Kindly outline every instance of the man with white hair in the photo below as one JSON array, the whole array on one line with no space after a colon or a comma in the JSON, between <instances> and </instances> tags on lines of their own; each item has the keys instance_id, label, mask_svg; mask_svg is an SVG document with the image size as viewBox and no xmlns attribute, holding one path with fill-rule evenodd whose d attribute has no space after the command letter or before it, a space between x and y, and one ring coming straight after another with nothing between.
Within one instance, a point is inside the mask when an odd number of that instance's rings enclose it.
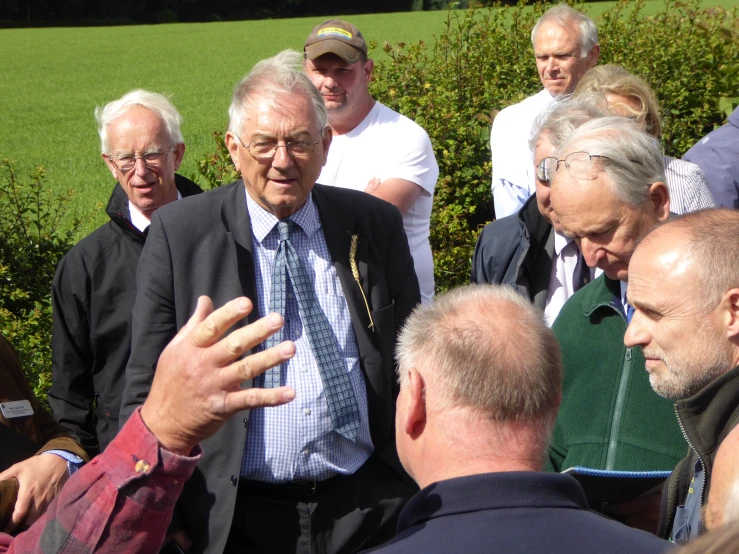
<instances>
[{"instance_id":1,"label":"man with white hair","mask_svg":"<svg viewBox=\"0 0 739 554\"><path fill-rule=\"evenodd\" d=\"M125 368L130 352L132 310L136 293L136 271L152 214L161 207L180 198L203 192L197 185L177 174L185 152L185 144L180 130L181 116L165 96L144 90L135 90L95 111L103 160L116 181L106 211L110 220L75 245L60 262L52 286L53 319L52 386L47 398L56 418L82 445L91 457L104 450L119 430L118 416L125 379Z\"/></svg>"},{"instance_id":2,"label":"man with white hair","mask_svg":"<svg viewBox=\"0 0 739 554\"><path fill-rule=\"evenodd\" d=\"M420 306L409 318L400 335L397 350L400 387L396 416L396 443L402 464L422 489L408 503L401 514L397 537L375 551L379 554L416 552L431 553L500 551L515 554L547 551L555 554L604 553L655 553L669 547L668 543L590 512L580 485L570 476L542 472L545 449L560 401L562 378L561 359L556 339L544 322L540 311L507 286L466 286L438 296L432 305Z\"/></svg>"},{"instance_id":3,"label":"man with white hair","mask_svg":"<svg viewBox=\"0 0 739 554\"><path fill-rule=\"evenodd\" d=\"M549 9L537 22L531 34L538 73L544 89L538 93L502 110L496 117L493 123L490 140L493 170L492 187L496 219L515 214L535 191L535 184L531 151L528 146L532 126L537 116L559 96L572 93L586 71L596 65L600 52L596 25L588 16L561 3Z\"/></svg>"},{"instance_id":4,"label":"man with white hair","mask_svg":"<svg viewBox=\"0 0 739 554\"><path fill-rule=\"evenodd\" d=\"M574 240L564 234L551 206L550 187L554 171L553 152L576 128L590 120L605 115L601 105L587 97L564 100L551 106L537 117L529 146L534 155L536 191L516 214L498 219L485 227L478 238L473 257L471 282L510 285L544 312L547 323L551 326L565 302L575 292L591 281L593 272L584 261Z\"/></svg>"},{"instance_id":5,"label":"man with white hair","mask_svg":"<svg viewBox=\"0 0 739 554\"><path fill-rule=\"evenodd\" d=\"M242 179L199 196L169 205L155 214L138 273L139 284L133 319L132 353L127 369L121 420L146 399L161 349L186 321L199 295L207 293L218 307L234 297L245 295L256 305L255 316L275 311L286 317L282 338L295 342L295 358L256 380L245 380L243 387L270 388L283 384L296 389L296 401L278 408L253 410L228 419L222 430L205 442L203 459L184 489L172 526L188 535L196 552L219 553L244 552L317 553L354 552L383 542L394 535L398 513L415 488L398 461L394 442L393 419L397 391L392 350L398 329L421 298L400 211L388 203L361 192L315 184L331 145L332 132L323 98L302 70L302 55L288 50L256 65L234 90L225 142Z\"/></svg>"},{"instance_id":6,"label":"man with white hair","mask_svg":"<svg viewBox=\"0 0 739 554\"><path fill-rule=\"evenodd\" d=\"M565 234L575 240L588 266L602 270L604 274L567 300L552 328L561 345L565 375L562 403L550 447L550 464L557 471L576 466L607 470L645 471L651 470L670 471L684 455L685 443L674 415L672 403L651 391L641 349L624 346L623 339L631 313L626 292L629 262L639 240L656 225L667 220L670 214L670 200L664 177L664 165L660 144L627 118L603 117L582 125L557 149L555 171L551 189L552 208ZM655 526L657 510L655 506L647 509L653 516Z\"/></svg>"},{"instance_id":7,"label":"man with white hair","mask_svg":"<svg viewBox=\"0 0 739 554\"><path fill-rule=\"evenodd\" d=\"M679 544L697 538L705 527L700 514L707 491L714 489L713 472L717 449L727 435L739 422L739 271L739 211L710 209L689 214L669 222L648 234L637 248L629 264L628 295L635 312L624 338L626 348L640 347L646 360L646 368L652 388L662 397L675 402L675 413L689 447L688 454L673 471L665 488L658 534ZM714 509L720 501L715 497ZM719 488L727 485L718 481Z\"/></svg>"}]
</instances>

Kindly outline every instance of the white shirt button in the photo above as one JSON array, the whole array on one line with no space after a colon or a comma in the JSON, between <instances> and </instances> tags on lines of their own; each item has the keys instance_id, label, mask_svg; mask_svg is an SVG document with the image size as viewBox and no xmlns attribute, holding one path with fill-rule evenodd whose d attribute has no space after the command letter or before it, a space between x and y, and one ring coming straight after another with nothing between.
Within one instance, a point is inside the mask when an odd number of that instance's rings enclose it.
<instances>
[{"instance_id":1,"label":"white shirt button","mask_svg":"<svg viewBox=\"0 0 739 554\"><path fill-rule=\"evenodd\" d=\"M306 408L304 411L305 415L307 415L307 416L311 414L311 410L310 408Z\"/></svg>"}]
</instances>

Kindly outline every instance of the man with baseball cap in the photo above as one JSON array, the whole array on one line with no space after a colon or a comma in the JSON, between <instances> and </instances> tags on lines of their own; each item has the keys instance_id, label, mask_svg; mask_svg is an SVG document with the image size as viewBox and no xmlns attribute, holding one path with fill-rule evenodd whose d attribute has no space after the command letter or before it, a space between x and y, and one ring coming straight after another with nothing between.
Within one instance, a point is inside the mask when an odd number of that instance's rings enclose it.
<instances>
[{"instance_id":1,"label":"man with baseball cap","mask_svg":"<svg viewBox=\"0 0 739 554\"><path fill-rule=\"evenodd\" d=\"M373 99L367 90L375 63L367 57L367 45L360 31L352 24L339 20L327 20L314 28L305 43L304 70L324 98L333 135L327 161L318 180L322 184L364 191L394 204L401 212L424 304L431 301L434 290L433 262L429 238L429 229L434 190L438 174L438 167L428 135L419 125Z\"/></svg>"}]
</instances>

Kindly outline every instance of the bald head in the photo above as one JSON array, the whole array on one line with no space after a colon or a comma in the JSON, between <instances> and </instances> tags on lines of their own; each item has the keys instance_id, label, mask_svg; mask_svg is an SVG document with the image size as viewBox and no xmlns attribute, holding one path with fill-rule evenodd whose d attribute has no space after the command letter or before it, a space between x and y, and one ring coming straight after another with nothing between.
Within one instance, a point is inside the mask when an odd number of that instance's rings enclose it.
<instances>
[{"instance_id":1,"label":"bald head","mask_svg":"<svg viewBox=\"0 0 739 554\"><path fill-rule=\"evenodd\" d=\"M630 261L628 280L628 300L636 311L624 338L626 346L642 346L652 386L659 395L675 400L690 397L739 363L739 285L734 258L739 255L739 244L735 238L739 215L727 210L710 210L690 214L661 226L650 233L636 249ZM719 285L712 272L733 276ZM724 224L733 220L733 228ZM708 245L719 242L721 247ZM732 236L719 236L726 233Z\"/></svg>"},{"instance_id":2,"label":"bald head","mask_svg":"<svg viewBox=\"0 0 739 554\"><path fill-rule=\"evenodd\" d=\"M739 426L736 426L722 442L716 455L711 476L711 482L707 505L704 509L704 523L709 530L730 523L739 522L739 462Z\"/></svg>"},{"instance_id":3,"label":"bald head","mask_svg":"<svg viewBox=\"0 0 739 554\"><path fill-rule=\"evenodd\" d=\"M405 468L421 487L439 480L473 474L506 471L536 471L542 469L544 454L560 400L562 373L560 351L553 333L544 323L543 314L509 287L494 285L469 285L437 296L432 304L419 306L407 320L399 336L397 354L400 385L396 414L396 442L399 457Z\"/></svg>"},{"instance_id":4,"label":"bald head","mask_svg":"<svg viewBox=\"0 0 739 554\"><path fill-rule=\"evenodd\" d=\"M492 285L469 285L438 296L432 304L419 306L407 321L399 337L397 351L401 384L405 378L403 370L412 367L421 367L425 378L434 383L437 396L430 401L479 412L483 417L497 421L514 420L535 421L549 416L558 406L561 383L561 361L558 345L550 329L545 325L542 315L523 298L508 287Z\"/></svg>"}]
</instances>

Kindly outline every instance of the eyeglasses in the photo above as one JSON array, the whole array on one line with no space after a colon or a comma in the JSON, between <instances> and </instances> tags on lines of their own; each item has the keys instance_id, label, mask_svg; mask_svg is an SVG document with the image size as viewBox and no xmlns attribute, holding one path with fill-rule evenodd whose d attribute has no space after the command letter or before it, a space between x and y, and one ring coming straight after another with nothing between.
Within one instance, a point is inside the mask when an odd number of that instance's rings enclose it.
<instances>
[{"instance_id":1,"label":"eyeglasses","mask_svg":"<svg viewBox=\"0 0 739 554\"><path fill-rule=\"evenodd\" d=\"M293 157L305 157L313 153L316 145L319 141L312 142L308 141L290 141L283 144L272 141L262 141L252 142L248 145L244 145L239 136L234 133L234 135L239 144L249 152L251 156L257 159L269 159L274 158L279 147L285 147L289 155Z\"/></svg>"},{"instance_id":2,"label":"eyeglasses","mask_svg":"<svg viewBox=\"0 0 739 554\"><path fill-rule=\"evenodd\" d=\"M555 157L547 157L542 159L536 166L536 178L546 183L550 183L561 164L564 164L571 176L580 179L593 180L597 178L602 169L593 166L593 158L611 159L606 156L598 155L592 155L585 152L572 152L562 160L559 160Z\"/></svg>"},{"instance_id":3,"label":"eyeglasses","mask_svg":"<svg viewBox=\"0 0 739 554\"><path fill-rule=\"evenodd\" d=\"M143 154L138 154L116 157L106 155L106 158L124 175L132 171L135 167L137 159L141 159L146 167L152 170L158 169L166 163L167 156L173 151L174 144L166 151L150 152Z\"/></svg>"}]
</instances>

